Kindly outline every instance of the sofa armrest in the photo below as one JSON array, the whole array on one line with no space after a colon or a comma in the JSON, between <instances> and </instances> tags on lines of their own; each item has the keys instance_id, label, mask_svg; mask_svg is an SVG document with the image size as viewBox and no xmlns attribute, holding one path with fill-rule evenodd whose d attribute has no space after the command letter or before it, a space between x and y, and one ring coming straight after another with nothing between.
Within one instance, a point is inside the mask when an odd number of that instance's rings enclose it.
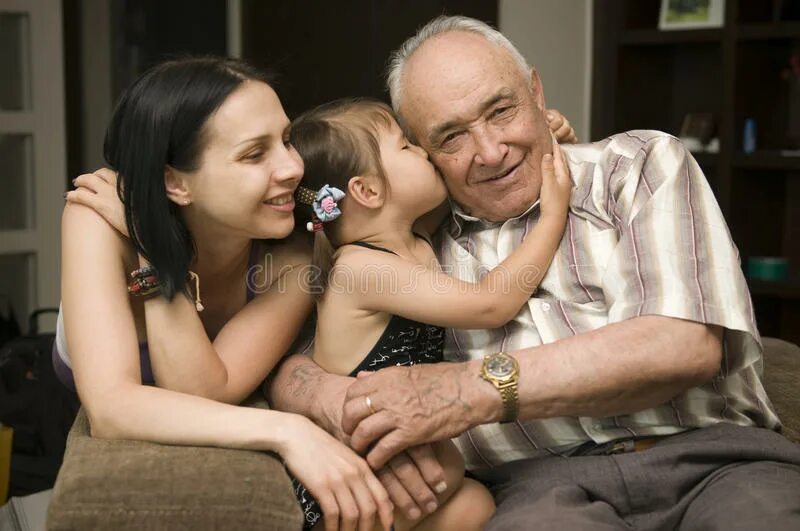
<instances>
[{"instance_id":1,"label":"sofa armrest","mask_svg":"<svg viewBox=\"0 0 800 531\"><path fill-rule=\"evenodd\" d=\"M763 381L768 395L777 413L783 424L783 432L786 437L800 443L800 346L775 338L763 337L764 351L764 370Z\"/></svg>"},{"instance_id":2,"label":"sofa armrest","mask_svg":"<svg viewBox=\"0 0 800 531\"><path fill-rule=\"evenodd\" d=\"M48 529L52 531L96 529L137 530L149 529L190 530L234 529L239 530L286 530L301 528L302 516L289 479L280 461L273 455L263 452L202 447L164 445L138 441L106 440L91 437L87 415L81 409L69 435L64 461L55 485L48 513Z\"/></svg>"}]
</instances>

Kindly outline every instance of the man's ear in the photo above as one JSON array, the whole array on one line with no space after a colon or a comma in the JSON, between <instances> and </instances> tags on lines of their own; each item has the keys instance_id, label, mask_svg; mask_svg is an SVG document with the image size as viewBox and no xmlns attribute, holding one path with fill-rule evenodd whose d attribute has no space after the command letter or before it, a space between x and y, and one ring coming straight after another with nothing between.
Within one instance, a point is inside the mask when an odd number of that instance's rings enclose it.
<instances>
[{"instance_id":1,"label":"man's ear","mask_svg":"<svg viewBox=\"0 0 800 531\"><path fill-rule=\"evenodd\" d=\"M535 67L531 67L530 77L531 76L530 84L532 96L537 106L543 113L546 108L543 88L541 80Z\"/></svg>"},{"instance_id":2,"label":"man's ear","mask_svg":"<svg viewBox=\"0 0 800 531\"><path fill-rule=\"evenodd\" d=\"M191 193L185 178L185 175L167 166L164 173L165 189L168 198L175 203L182 206L186 206L190 204L192 200Z\"/></svg>"},{"instance_id":3,"label":"man's ear","mask_svg":"<svg viewBox=\"0 0 800 531\"><path fill-rule=\"evenodd\" d=\"M373 209L382 207L384 203L386 194L385 184L380 177L369 175L351 177L348 182L347 191L348 198L367 208Z\"/></svg>"}]
</instances>

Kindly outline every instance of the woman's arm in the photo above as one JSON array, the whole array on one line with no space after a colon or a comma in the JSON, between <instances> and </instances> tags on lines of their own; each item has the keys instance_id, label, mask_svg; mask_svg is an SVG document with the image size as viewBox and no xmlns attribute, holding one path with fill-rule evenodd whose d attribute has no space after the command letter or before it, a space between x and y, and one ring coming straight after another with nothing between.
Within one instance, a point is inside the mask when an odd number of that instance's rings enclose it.
<instances>
[{"instance_id":1,"label":"woman's arm","mask_svg":"<svg viewBox=\"0 0 800 531\"><path fill-rule=\"evenodd\" d=\"M158 386L230 403L238 403L249 395L264 379L290 347L312 307L312 301L303 276L307 273L309 250L301 248L302 243L286 243L269 266L274 272L266 270L265 275L272 275L271 284L240 310L226 323L212 342L208 338L192 301L182 296L176 296L171 302L159 296L145 302L145 318L152 365Z\"/></svg>"},{"instance_id":2,"label":"woman's arm","mask_svg":"<svg viewBox=\"0 0 800 531\"><path fill-rule=\"evenodd\" d=\"M341 256L335 269L331 284L350 281L338 275L353 275L360 292L360 306L366 310L381 311L440 326L462 328L493 328L501 326L514 317L536 288L547 270L563 234L571 185L568 169L559 148L554 144L555 157L545 154L542 166L542 213L536 226L515 251L477 283L464 282L429 268L411 266L401 258L386 254L380 267L375 266L374 251L358 249Z\"/></svg>"},{"instance_id":3,"label":"woman's arm","mask_svg":"<svg viewBox=\"0 0 800 531\"><path fill-rule=\"evenodd\" d=\"M214 340L210 341L193 303L179 294L170 303L159 296L145 302L145 317L149 349L154 375L160 387L214 399L222 402L239 403L255 389L290 346L311 308L312 302L300 278L310 260L310 245L299 241L282 245L281 257L267 263L275 271L265 271L265 275L280 278L248 304L226 323ZM79 176L74 182L78 188L67 195L68 203L88 206L121 234L125 235L125 222L123 206L116 192L116 174L107 168ZM117 236L117 240L125 246L127 239Z\"/></svg>"},{"instance_id":4,"label":"woman's arm","mask_svg":"<svg viewBox=\"0 0 800 531\"><path fill-rule=\"evenodd\" d=\"M385 491L362 459L304 417L280 412L233 406L198 397L141 384L137 335L126 289L125 260L127 241L90 208L68 204L62 217L62 299L67 339L77 390L89 417L93 437L142 440L172 444L199 445L274 451L282 456L288 468L317 497L326 513L326 522L340 514L342 522L351 523L359 518L370 520L378 514L386 529L390 523L392 508Z\"/></svg>"},{"instance_id":5,"label":"woman's arm","mask_svg":"<svg viewBox=\"0 0 800 531\"><path fill-rule=\"evenodd\" d=\"M223 414L237 412L238 408L141 384L138 343L134 318L126 291L125 258L127 242L91 209L77 205L66 205L62 219L62 303L67 340L77 389L89 415L94 435L111 438L131 438L172 443L247 447L255 442L254 431L267 426L263 419L249 429L231 430L231 421L223 421ZM279 431L272 431L269 440L258 439L270 449L278 449ZM202 408L203 416L189 413Z\"/></svg>"}]
</instances>

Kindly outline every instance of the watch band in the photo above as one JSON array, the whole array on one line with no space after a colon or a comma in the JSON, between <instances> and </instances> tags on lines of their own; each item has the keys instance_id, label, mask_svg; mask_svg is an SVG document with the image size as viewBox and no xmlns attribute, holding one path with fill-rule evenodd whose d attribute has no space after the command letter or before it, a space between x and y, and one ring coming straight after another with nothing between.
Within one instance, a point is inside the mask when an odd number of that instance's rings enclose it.
<instances>
[{"instance_id":1,"label":"watch band","mask_svg":"<svg viewBox=\"0 0 800 531\"><path fill-rule=\"evenodd\" d=\"M518 387L514 381L513 385L509 385L502 387L499 389L501 396L504 411L503 416L500 421L502 423L507 423L515 421L518 416L518 405L519 401L518 392Z\"/></svg>"}]
</instances>

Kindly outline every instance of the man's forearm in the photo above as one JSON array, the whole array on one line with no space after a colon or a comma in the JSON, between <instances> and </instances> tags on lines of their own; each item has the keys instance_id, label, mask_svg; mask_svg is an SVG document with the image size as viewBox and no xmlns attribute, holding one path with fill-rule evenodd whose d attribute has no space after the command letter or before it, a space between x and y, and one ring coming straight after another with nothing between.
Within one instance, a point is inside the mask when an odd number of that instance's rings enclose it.
<instances>
[{"instance_id":1,"label":"man's forearm","mask_svg":"<svg viewBox=\"0 0 800 531\"><path fill-rule=\"evenodd\" d=\"M647 316L633 319L543 346L509 352L520 362L519 397L521 419L579 416L599 417L635 412L664 403L681 392L709 380L718 372L721 355L721 331L714 327L665 317ZM481 359L468 362L387 368L359 380L347 387L342 427L351 437L351 446L358 451L367 451L367 460L373 468L382 467L387 460L406 448L455 436L474 426L499 421L504 413L500 393L480 376Z\"/></svg>"},{"instance_id":2,"label":"man's forearm","mask_svg":"<svg viewBox=\"0 0 800 531\"><path fill-rule=\"evenodd\" d=\"M320 367L307 355L297 354L288 357L282 362L268 386L268 397L271 404L275 409L299 414L307 417L336 437L342 439L341 424L341 412L346 387L352 379L330 374Z\"/></svg>"},{"instance_id":3,"label":"man's forearm","mask_svg":"<svg viewBox=\"0 0 800 531\"><path fill-rule=\"evenodd\" d=\"M718 371L721 355L721 329L697 323L658 316L645 316L618 323L547 345L510 352L520 363L519 397L520 403L519 417L523 419L568 416L582 416L599 417L632 413L662 404L685 390L710 380ZM491 410L489 422L499 420L503 412L498 392L488 382L481 382L481 411ZM479 374L480 361L476 361L473 372Z\"/></svg>"},{"instance_id":4,"label":"man's forearm","mask_svg":"<svg viewBox=\"0 0 800 531\"><path fill-rule=\"evenodd\" d=\"M309 356L298 354L287 357L279 366L268 387L268 397L271 404L275 409L295 413L314 419L314 400L316 396L316 392L326 374Z\"/></svg>"}]
</instances>

